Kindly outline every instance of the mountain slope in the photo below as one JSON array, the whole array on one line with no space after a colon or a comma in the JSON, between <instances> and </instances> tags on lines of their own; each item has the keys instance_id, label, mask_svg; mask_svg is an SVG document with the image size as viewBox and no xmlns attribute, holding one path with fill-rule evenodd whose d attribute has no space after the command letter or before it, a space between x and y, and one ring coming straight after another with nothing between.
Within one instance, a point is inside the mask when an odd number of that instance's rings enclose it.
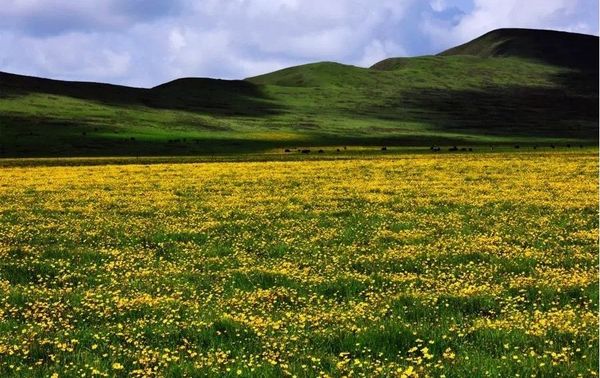
<instances>
[{"instance_id":1,"label":"mountain slope","mask_svg":"<svg viewBox=\"0 0 600 378\"><path fill-rule=\"evenodd\" d=\"M135 88L117 85L88 82L74 82L48 79L14 74L0 72L0 87L3 95L15 94L38 93L44 93L98 101L104 101L116 103L128 103L141 101L146 90L139 88Z\"/></svg>"},{"instance_id":2,"label":"mountain slope","mask_svg":"<svg viewBox=\"0 0 600 378\"><path fill-rule=\"evenodd\" d=\"M472 55L486 58L491 57L514 57L533 60L552 65L589 70L597 70L599 49L598 38L594 36L572 33L547 30L515 29L499 29L490 32L472 41L445 51L439 54L440 56L463 55Z\"/></svg>"},{"instance_id":3,"label":"mountain slope","mask_svg":"<svg viewBox=\"0 0 600 378\"><path fill-rule=\"evenodd\" d=\"M598 42L597 37L560 33L554 39L554 55L546 54L548 42L541 47L531 46L534 36L555 34L544 31L514 31L498 30L437 56L385 59L369 69L328 62L293 67L240 81L191 78L177 80L148 89L93 83L67 82L0 73L0 156L169 155L263 151L268 149L301 146L384 145L428 146L434 144L446 145L572 143L598 144L598 69L592 57L579 52L584 44L591 49L588 39ZM577 67L565 58L570 50L575 57L584 57Z\"/></svg>"},{"instance_id":4,"label":"mountain slope","mask_svg":"<svg viewBox=\"0 0 600 378\"><path fill-rule=\"evenodd\" d=\"M89 82L73 82L47 79L4 73L0 72L0 87L4 96L23 96L29 94L45 94L61 96L119 106L130 105L140 105L158 109L191 110L211 114L234 114L238 112L242 114L251 109L253 113L269 112L269 105L261 101L262 96L260 90L257 86L246 81L238 80L224 80L201 78L187 78L175 80L150 89Z\"/></svg>"},{"instance_id":5,"label":"mountain slope","mask_svg":"<svg viewBox=\"0 0 600 378\"><path fill-rule=\"evenodd\" d=\"M249 82L260 85L273 85L291 87L309 87L330 86L334 85L343 86L351 84L355 84L363 79L366 69L358 67L332 62L319 62L292 67L258 76L245 79Z\"/></svg>"}]
</instances>

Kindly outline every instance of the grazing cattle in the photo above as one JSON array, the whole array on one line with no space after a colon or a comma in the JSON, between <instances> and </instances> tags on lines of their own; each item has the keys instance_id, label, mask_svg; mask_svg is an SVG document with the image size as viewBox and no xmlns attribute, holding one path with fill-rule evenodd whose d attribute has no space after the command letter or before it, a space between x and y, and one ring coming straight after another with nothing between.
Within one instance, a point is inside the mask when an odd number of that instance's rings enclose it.
<instances>
[{"instance_id":1,"label":"grazing cattle","mask_svg":"<svg viewBox=\"0 0 600 378\"><path fill-rule=\"evenodd\" d=\"M387 151L387 146L386 148L385 146L381 148L381 151Z\"/></svg>"},{"instance_id":2,"label":"grazing cattle","mask_svg":"<svg viewBox=\"0 0 600 378\"><path fill-rule=\"evenodd\" d=\"M318 149L318 153L324 153L324 150L320 149L319 151Z\"/></svg>"},{"instance_id":3,"label":"grazing cattle","mask_svg":"<svg viewBox=\"0 0 600 378\"><path fill-rule=\"evenodd\" d=\"M468 148L468 151L471 152L473 151L473 148Z\"/></svg>"},{"instance_id":4,"label":"grazing cattle","mask_svg":"<svg viewBox=\"0 0 600 378\"><path fill-rule=\"evenodd\" d=\"M310 149L305 149L300 151L302 152L300 153L306 154L310 153Z\"/></svg>"},{"instance_id":5,"label":"grazing cattle","mask_svg":"<svg viewBox=\"0 0 600 378\"><path fill-rule=\"evenodd\" d=\"M339 147L336 151L336 152L340 152L340 151Z\"/></svg>"},{"instance_id":6,"label":"grazing cattle","mask_svg":"<svg viewBox=\"0 0 600 378\"><path fill-rule=\"evenodd\" d=\"M515 145L514 148L516 149L520 149L520 146L519 145Z\"/></svg>"},{"instance_id":7,"label":"grazing cattle","mask_svg":"<svg viewBox=\"0 0 600 378\"><path fill-rule=\"evenodd\" d=\"M457 151L459 150L457 146L452 146L454 147L449 148L449 151Z\"/></svg>"},{"instance_id":8,"label":"grazing cattle","mask_svg":"<svg viewBox=\"0 0 600 378\"><path fill-rule=\"evenodd\" d=\"M288 149L285 149L284 152L287 153L292 152Z\"/></svg>"}]
</instances>

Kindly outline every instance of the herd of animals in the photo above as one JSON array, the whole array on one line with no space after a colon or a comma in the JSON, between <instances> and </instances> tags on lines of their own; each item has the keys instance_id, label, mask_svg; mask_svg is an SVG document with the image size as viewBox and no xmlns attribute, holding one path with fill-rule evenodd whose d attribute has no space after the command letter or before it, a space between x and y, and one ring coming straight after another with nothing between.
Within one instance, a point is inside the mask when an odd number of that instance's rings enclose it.
<instances>
[{"instance_id":1,"label":"herd of animals","mask_svg":"<svg viewBox=\"0 0 600 378\"><path fill-rule=\"evenodd\" d=\"M448 151L453 152L461 151L462 152L472 152L474 151L473 147L461 147L453 146L448 148ZM311 149L301 148L297 148L294 152L299 152L303 154L309 154L312 152ZM442 147L434 145L430 147L430 150L434 152L438 152L442 151ZM557 145L552 144L546 147L553 149L557 149ZM287 153L293 153L292 149L285 149L284 152ZM379 150L383 151L387 151L388 149L385 145ZM320 149L316 152L320 154L325 153L325 150ZM568 148L575 147L574 145L568 144L564 147ZM536 151L540 146L535 145L531 147ZM519 145L514 145L514 149L519 149L522 147ZM334 151L338 153L343 150L339 148L338 148ZM495 146L489 146L490 149L493 150ZM584 146L580 144L578 147L583 148ZM343 147L344 150L347 150L347 147Z\"/></svg>"}]
</instances>

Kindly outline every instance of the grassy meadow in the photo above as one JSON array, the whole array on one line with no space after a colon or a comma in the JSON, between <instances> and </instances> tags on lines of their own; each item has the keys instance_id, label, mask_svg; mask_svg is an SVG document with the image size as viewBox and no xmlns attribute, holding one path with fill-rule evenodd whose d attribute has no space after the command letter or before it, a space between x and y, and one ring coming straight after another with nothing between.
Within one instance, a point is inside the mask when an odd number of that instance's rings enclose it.
<instances>
[{"instance_id":1,"label":"grassy meadow","mask_svg":"<svg viewBox=\"0 0 600 378\"><path fill-rule=\"evenodd\" d=\"M314 156L276 161L184 162L175 160L106 161L99 165L64 160L3 162L0 171L0 376L35 377L191 376L414 377L598 376L598 150L578 149L567 151L512 151L481 153L379 153L324 159Z\"/></svg>"}]
</instances>

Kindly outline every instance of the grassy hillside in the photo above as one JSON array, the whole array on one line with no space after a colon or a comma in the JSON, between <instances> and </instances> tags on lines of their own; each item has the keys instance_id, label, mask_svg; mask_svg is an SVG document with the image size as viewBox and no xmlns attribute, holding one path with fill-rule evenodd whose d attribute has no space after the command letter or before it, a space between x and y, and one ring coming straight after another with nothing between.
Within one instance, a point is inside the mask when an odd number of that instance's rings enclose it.
<instances>
[{"instance_id":1,"label":"grassy hillside","mask_svg":"<svg viewBox=\"0 0 600 378\"><path fill-rule=\"evenodd\" d=\"M510 29L499 29L490 32L470 42L450 49L441 53L440 56L461 55L472 55L482 57L516 57L525 58L552 65L598 71L598 55L599 51L598 38L594 36L548 30Z\"/></svg>"},{"instance_id":2,"label":"grassy hillside","mask_svg":"<svg viewBox=\"0 0 600 378\"><path fill-rule=\"evenodd\" d=\"M569 52L593 40L596 52L599 38L563 33L553 42L534 44L549 32L529 30L513 34L502 31L491 33L472 42L436 56L388 59L368 69L327 62L299 66L240 81L189 78L178 80L149 89L133 88L93 83L72 83L0 73L0 156L180 155L245 152L308 146L380 145L427 146L434 144L447 145L512 144L596 144L598 136L598 69L592 58L573 52L574 59L588 62L577 65L565 62ZM562 57L560 62L548 54L546 46L553 45ZM499 35L510 35L509 48L502 49ZM531 44L531 55L523 53L527 44ZM544 60L535 53L550 57Z\"/></svg>"}]
</instances>

